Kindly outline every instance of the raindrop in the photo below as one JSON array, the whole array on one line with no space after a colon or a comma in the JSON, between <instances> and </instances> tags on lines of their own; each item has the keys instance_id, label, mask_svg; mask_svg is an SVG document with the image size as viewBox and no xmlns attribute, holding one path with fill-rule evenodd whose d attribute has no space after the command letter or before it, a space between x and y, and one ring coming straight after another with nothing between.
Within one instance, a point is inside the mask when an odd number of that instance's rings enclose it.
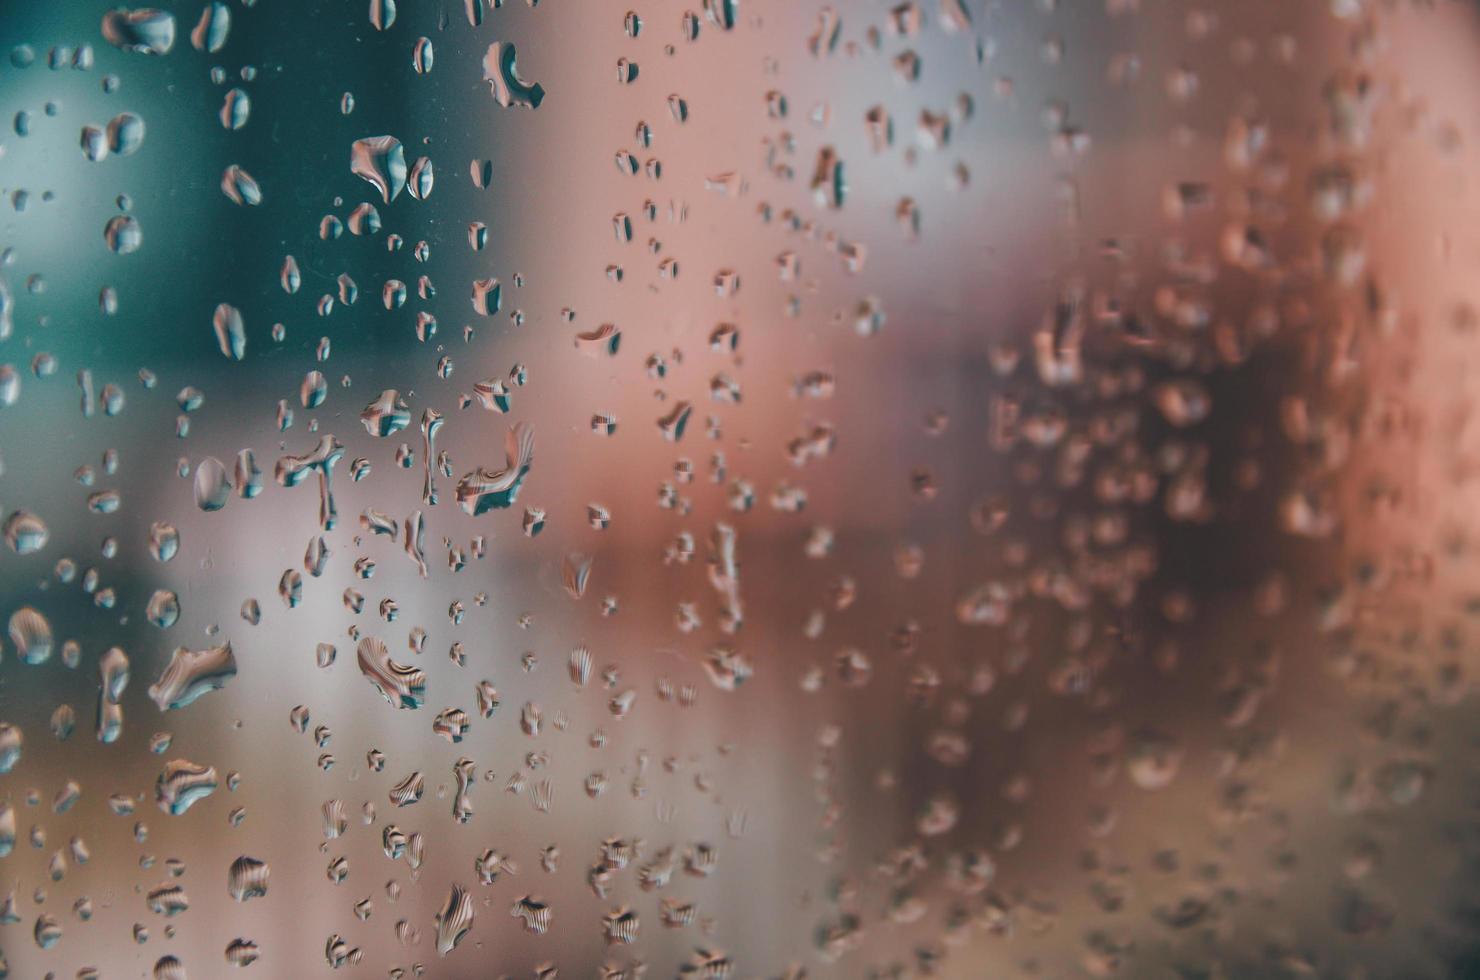
<instances>
[{"instance_id":1,"label":"raindrop","mask_svg":"<svg viewBox=\"0 0 1480 980\"><path fill-rule=\"evenodd\" d=\"M21 555L31 554L41 550L46 546L49 536L48 527L40 517L28 511L16 510L9 515L3 526L3 534L6 542L14 553Z\"/></svg>"},{"instance_id":2,"label":"raindrop","mask_svg":"<svg viewBox=\"0 0 1480 980\"><path fill-rule=\"evenodd\" d=\"M229 7L219 0L213 0L206 4L196 25L191 34L191 42L194 49L210 53L215 53L221 50L226 43L231 25L231 16Z\"/></svg>"},{"instance_id":3,"label":"raindrop","mask_svg":"<svg viewBox=\"0 0 1480 980\"><path fill-rule=\"evenodd\" d=\"M221 182L222 192L236 205L256 206L262 202L262 192L256 180L237 164L231 164L223 172Z\"/></svg>"},{"instance_id":4,"label":"raindrop","mask_svg":"<svg viewBox=\"0 0 1480 980\"><path fill-rule=\"evenodd\" d=\"M482 60L483 76L489 85L495 100L502 107L526 107L537 110L545 97L544 88L539 83L527 84L519 78L516 66L516 53L514 45L509 42L493 42L488 48Z\"/></svg>"},{"instance_id":5,"label":"raindrop","mask_svg":"<svg viewBox=\"0 0 1480 980\"><path fill-rule=\"evenodd\" d=\"M378 136L359 139L353 143L351 157L351 172L367 181L381 193L384 203L389 204L405 188L407 180L407 169L403 147L400 141L390 136Z\"/></svg>"},{"instance_id":6,"label":"raindrop","mask_svg":"<svg viewBox=\"0 0 1480 980\"><path fill-rule=\"evenodd\" d=\"M132 10L120 8L108 12L103 15L101 28L104 38L110 43L123 50L146 54L161 55L168 53L174 44L176 28L174 16L166 11L149 8L139 8Z\"/></svg>"},{"instance_id":7,"label":"raindrop","mask_svg":"<svg viewBox=\"0 0 1480 980\"><path fill-rule=\"evenodd\" d=\"M199 509L206 512L219 511L224 507L231 494L232 486L226 467L216 457L206 457L197 464L194 479L194 495L196 504Z\"/></svg>"}]
</instances>

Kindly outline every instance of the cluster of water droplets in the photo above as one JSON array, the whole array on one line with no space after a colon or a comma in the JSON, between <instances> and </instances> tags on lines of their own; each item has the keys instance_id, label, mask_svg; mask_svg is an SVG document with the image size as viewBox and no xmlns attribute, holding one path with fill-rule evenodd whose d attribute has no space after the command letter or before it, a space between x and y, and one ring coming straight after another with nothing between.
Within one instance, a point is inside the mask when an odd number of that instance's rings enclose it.
<instances>
[{"instance_id":1,"label":"cluster of water droplets","mask_svg":"<svg viewBox=\"0 0 1480 980\"><path fill-rule=\"evenodd\" d=\"M0 241L0 623L0 950L0 971L97 975L143 950L156 979L247 967L274 975L500 969L614 977L897 976L990 968L1005 975L1306 972L1363 961L1351 944L1398 932L1411 945L1372 961L1378 974L1449 955L1400 914L1388 850L1419 854L1431 783L1464 729L1441 711L1467 696L1467 520L1437 534L1410 510L1415 473L1463 487L1473 467L1435 464L1404 344L1428 317L1463 338L1480 322L1469 302L1438 313L1388 284L1430 281L1380 240L1372 199L1393 189L1380 147L1424 159L1459 154L1460 130L1404 91L1383 40L1424 15L1361 0L1168 11L1131 0L1007 7L968 0L779 8L720 0L612 12L538 2L360 3L322 53L289 43L268 4L207 2L189 22L179 9L111 8L85 43L13 43L0 85L18 101L1 152L24 161ZM85 121L61 97L26 107L36 75L88 79ZM1305 699L1362 739L1335 761L1300 711ZM1251 952L1235 941L1267 908L1294 916ZM210 138L188 153L168 140L186 113ZM1470 408L1459 398L1430 421L1462 439ZM318 60L362 60L347 92ZM179 286L177 266L210 256L220 267ZM46 174L37 144L85 169ZM1325 807L1295 799L1313 772ZM1275 102L1298 77L1309 105ZM1342 43L1305 53L1304 35Z\"/></svg>"}]
</instances>

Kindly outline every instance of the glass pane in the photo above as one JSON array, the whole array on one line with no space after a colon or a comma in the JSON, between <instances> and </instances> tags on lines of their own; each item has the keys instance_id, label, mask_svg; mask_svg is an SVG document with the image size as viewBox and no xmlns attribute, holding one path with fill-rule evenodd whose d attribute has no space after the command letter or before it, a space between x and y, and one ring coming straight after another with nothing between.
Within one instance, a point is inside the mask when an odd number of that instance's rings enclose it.
<instances>
[{"instance_id":1,"label":"glass pane","mask_svg":"<svg viewBox=\"0 0 1480 980\"><path fill-rule=\"evenodd\" d=\"M1480 6L1446 0L922 0L918 2L490 0L160 0L161 8L12 0L0 7L0 958L13 977L698 977L1462 977L1480 974L1475 907L1475 489L1476 187Z\"/></svg>"}]
</instances>

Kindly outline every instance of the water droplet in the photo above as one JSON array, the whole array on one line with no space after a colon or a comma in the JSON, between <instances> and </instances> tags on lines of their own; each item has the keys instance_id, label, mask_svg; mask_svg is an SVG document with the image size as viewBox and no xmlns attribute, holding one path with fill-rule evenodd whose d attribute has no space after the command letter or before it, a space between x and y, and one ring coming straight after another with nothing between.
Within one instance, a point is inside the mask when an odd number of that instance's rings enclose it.
<instances>
[{"instance_id":1,"label":"water droplet","mask_svg":"<svg viewBox=\"0 0 1480 980\"><path fill-rule=\"evenodd\" d=\"M236 205L254 206L259 205L262 200L262 192L256 180L237 164L231 164L223 172L221 182L222 192Z\"/></svg>"},{"instance_id":2,"label":"water droplet","mask_svg":"<svg viewBox=\"0 0 1480 980\"><path fill-rule=\"evenodd\" d=\"M434 61L434 52L431 40L426 37L421 37L416 42L413 48L413 68L419 74L427 74L431 72Z\"/></svg>"},{"instance_id":3,"label":"water droplet","mask_svg":"<svg viewBox=\"0 0 1480 980\"><path fill-rule=\"evenodd\" d=\"M7 632L21 662L30 665L43 664L52 656L54 642L51 625L45 616L29 605L13 611L9 619Z\"/></svg>"},{"instance_id":4,"label":"water droplet","mask_svg":"<svg viewBox=\"0 0 1480 980\"><path fill-rule=\"evenodd\" d=\"M9 515L4 524L3 533L6 542L15 553L21 555L32 554L44 548L49 538L49 529L40 517L28 511L16 510Z\"/></svg>"},{"instance_id":5,"label":"water droplet","mask_svg":"<svg viewBox=\"0 0 1480 980\"><path fill-rule=\"evenodd\" d=\"M526 423L520 423L507 431L505 439L505 467L497 471L480 468L464 475L457 485L456 498L466 513L476 516L490 509L506 508L512 506L533 463L533 428Z\"/></svg>"},{"instance_id":6,"label":"water droplet","mask_svg":"<svg viewBox=\"0 0 1480 980\"><path fill-rule=\"evenodd\" d=\"M223 688L238 673L232 645L228 642L219 646L193 651L183 647L177 647L157 682L148 689L148 693L161 712L185 707L207 693Z\"/></svg>"},{"instance_id":7,"label":"water droplet","mask_svg":"<svg viewBox=\"0 0 1480 980\"><path fill-rule=\"evenodd\" d=\"M426 674L418 668L399 664L392 660L388 649L383 641L373 637L365 637L359 641L357 648L357 661L362 674L390 704L398 708L417 709L425 703Z\"/></svg>"},{"instance_id":8,"label":"water droplet","mask_svg":"<svg viewBox=\"0 0 1480 980\"><path fill-rule=\"evenodd\" d=\"M233 88L226 93L219 115L220 122L224 129L233 131L242 129L247 123L250 117L251 105L250 98L247 92L240 88Z\"/></svg>"},{"instance_id":9,"label":"water droplet","mask_svg":"<svg viewBox=\"0 0 1480 980\"><path fill-rule=\"evenodd\" d=\"M22 758L23 750L23 737L22 730L16 725L0 722L0 774L6 774L12 771ZM8 853L8 848L3 849Z\"/></svg>"},{"instance_id":10,"label":"water droplet","mask_svg":"<svg viewBox=\"0 0 1480 980\"><path fill-rule=\"evenodd\" d=\"M583 554L573 553L566 556L562 568L562 582L567 592L572 598L579 599L583 597L585 593L593 562L591 557Z\"/></svg>"},{"instance_id":11,"label":"water droplet","mask_svg":"<svg viewBox=\"0 0 1480 980\"><path fill-rule=\"evenodd\" d=\"M424 156L417 159L410 169L407 180L407 188L414 199L419 200L426 200L433 190L435 170L430 158Z\"/></svg>"},{"instance_id":12,"label":"water droplet","mask_svg":"<svg viewBox=\"0 0 1480 980\"><path fill-rule=\"evenodd\" d=\"M89 125L82 127L79 143L84 155L89 161L97 162L107 158L110 149L103 130L96 126ZM22 121L27 116L18 116L16 128L19 135L24 136L29 133L29 124Z\"/></svg>"},{"instance_id":13,"label":"water droplet","mask_svg":"<svg viewBox=\"0 0 1480 980\"><path fill-rule=\"evenodd\" d=\"M367 181L381 193L384 203L389 204L406 187L407 171L404 150L400 141L390 136L377 136L358 139L352 145L351 172Z\"/></svg>"},{"instance_id":14,"label":"water droplet","mask_svg":"<svg viewBox=\"0 0 1480 980\"><path fill-rule=\"evenodd\" d=\"M530 895L526 895L516 900L511 907L510 915L521 920L526 931L536 935L541 935L548 931L552 921L553 912L547 903Z\"/></svg>"},{"instance_id":15,"label":"water droplet","mask_svg":"<svg viewBox=\"0 0 1480 980\"><path fill-rule=\"evenodd\" d=\"M439 956L446 956L465 938L472 926L474 919L474 908L471 896L462 886L453 883L441 908L435 916L436 930L436 947Z\"/></svg>"},{"instance_id":16,"label":"water droplet","mask_svg":"<svg viewBox=\"0 0 1480 980\"><path fill-rule=\"evenodd\" d=\"M214 767L198 765L183 758L167 762L156 782L156 801L160 808L169 814L178 816L186 812L191 806L215 792L219 784L219 777ZM169 909L174 901L166 901L161 897L163 893L151 892L149 899L152 907L160 903ZM188 899L173 910L180 911L188 904ZM173 914L162 909L155 909L166 914ZM183 899L183 889L178 896Z\"/></svg>"},{"instance_id":17,"label":"water droplet","mask_svg":"<svg viewBox=\"0 0 1480 980\"><path fill-rule=\"evenodd\" d=\"M197 507L204 512L213 512L221 510L225 505L231 494L232 486L226 467L216 457L206 457L197 464L194 479L194 496Z\"/></svg>"},{"instance_id":18,"label":"water droplet","mask_svg":"<svg viewBox=\"0 0 1480 980\"><path fill-rule=\"evenodd\" d=\"M212 53L220 51L226 43L231 25L231 15L229 7L219 0L212 0L203 9L195 27L191 34L191 43L196 50Z\"/></svg>"},{"instance_id":19,"label":"water droplet","mask_svg":"<svg viewBox=\"0 0 1480 980\"><path fill-rule=\"evenodd\" d=\"M124 156L132 154L141 146L145 135L145 124L142 118L132 113L125 112L114 117L107 126L107 140L109 149L115 154Z\"/></svg>"},{"instance_id":20,"label":"water droplet","mask_svg":"<svg viewBox=\"0 0 1480 980\"><path fill-rule=\"evenodd\" d=\"M107 247L116 254L128 254L136 251L142 246L142 230L137 220L131 215L116 215L107 222L104 229L104 236Z\"/></svg>"},{"instance_id":21,"label":"water droplet","mask_svg":"<svg viewBox=\"0 0 1480 980\"><path fill-rule=\"evenodd\" d=\"M236 902L245 902L253 898L263 897L267 895L270 869L266 862L244 855L233 861L228 871L227 892Z\"/></svg>"},{"instance_id":22,"label":"water droplet","mask_svg":"<svg viewBox=\"0 0 1480 980\"><path fill-rule=\"evenodd\" d=\"M488 48L482 60L483 78L488 82L495 100L502 107L516 106L538 109L546 94L539 83L527 84L519 78L516 65L516 53L514 45L509 42L493 42Z\"/></svg>"},{"instance_id":23,"label":"water droplet","mask_svg":"<svg viewBox=\"0 0 1480 980\"><path fill-rule=\"evenodd\" d=\"M222 355L230 359L238 361L245 359L246 337L244 323L239 310L229 304L221 303L215 308L212 323L217 342Z\"/></svg>"},{"instance_id":24,"label":"water droplet","mask_svg":"<svg viewBox=\"0 0 1480 980\"><path fill-rule=\"evenodd\" d=\"M246 967L255 962L260 956L260 951L256 942L242 938L236 938L228 943L224 953L227 963L236 967Z\"/></svg>"},{"instance_id":25,"label":"water droplet","mask_svg":"<svg viewBox=\"0 0 1480 980\"><path fill-rule=\"evenodd\" d=\"M395 0L370 0L369 9L369 19L372 26L378 31L384 31L388 29L394 24L397 13L397 6Z\"/></svg>"},{"instance_id":26,"label":"water droplet","mask_svg":"<svg viewBox=\"0 0 1480 980\"><path fill-rule=\"evenodd\" d=\"M180 613L180 606L178 596L171 590L161 589L156 591L151 595L146 608L146 615L149 621L158 628L165 629L173 625L178 620Z\"/></svg>"},{"instance_id":27,"label":"water droplet","mask_svg":"<svg viewBox=\"0 0 1480 980\"><path fill-rule=\"evenodd\" d=\"M103 14L101 28L104 38L110 43L123 50L146 54L161 55L169 52L175 40L176 24L174 16L166 11L150 8L139 8L132 10L120 8Z\"/></svg>"},{"instance_id":28,"label":"water droplet","mask_svg":"<svg viewBox=\"0 0 1480 980\"><path fill-rule=\"evenodd\" d=\"M48 914L42 914L37 917L33 930L33 937L36 944L41 950L49 950L56 946L62 938L62 929L60 923L52 916Z\"/></svg>"}]
</instances>

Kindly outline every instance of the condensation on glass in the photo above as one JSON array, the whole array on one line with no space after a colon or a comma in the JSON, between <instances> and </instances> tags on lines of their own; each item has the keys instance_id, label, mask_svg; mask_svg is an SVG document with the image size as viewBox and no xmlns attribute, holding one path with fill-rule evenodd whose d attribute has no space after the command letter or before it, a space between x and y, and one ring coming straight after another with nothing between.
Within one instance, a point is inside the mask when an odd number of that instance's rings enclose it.
<instances>
[{"instance_id":1,"label":"condensation on glass","mask_svg":"<svg viewBox=\"0 0 1480 980\"><path fill-rule=\"evenodd\" d=\"M158 0L160 7L10 0L0 17L0 974L21 977L827 977L1430 978L1480 976L1480 783L1474 774L1479 433L1474 417L1480 318L1480 7L1469 0L631 0Z\"/></svg>"}]
</instances>

